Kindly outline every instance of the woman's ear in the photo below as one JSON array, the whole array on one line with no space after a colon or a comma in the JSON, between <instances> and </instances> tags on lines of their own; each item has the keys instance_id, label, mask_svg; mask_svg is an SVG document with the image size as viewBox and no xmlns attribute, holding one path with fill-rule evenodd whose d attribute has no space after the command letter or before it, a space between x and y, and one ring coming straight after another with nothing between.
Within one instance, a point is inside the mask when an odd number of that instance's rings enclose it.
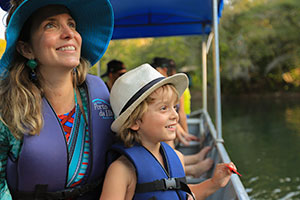
<instances>
[{"instance_id":1,"label":"woman's ear","mask_svg":"<svg viewBox=\"0 0 300 200\"><path fill-rule=\"evenodd\" d=\"M32 49L28 43L22 41L18 41L16 47L17 51L26 58L29 59L34 59L34 57Z\"/></svg>"},{"instance_id":2,"label":"woman's ear","mask_svg":"<svg viewBox=\"0 0 300 200\"><path fill-rule=\"evenodd\" d=\"M134 124L130 126L131 129L135 131L138 131L140 127L139 123L140 125L140 120L137 120Z\"/></svg>"}]
</instances>

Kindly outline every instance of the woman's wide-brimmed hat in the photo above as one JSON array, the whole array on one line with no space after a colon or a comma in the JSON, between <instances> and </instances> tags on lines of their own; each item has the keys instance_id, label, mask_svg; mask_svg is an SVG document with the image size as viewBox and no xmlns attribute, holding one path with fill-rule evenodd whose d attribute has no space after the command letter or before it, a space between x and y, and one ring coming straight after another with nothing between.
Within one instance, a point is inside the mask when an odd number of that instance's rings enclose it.
<instances>
[{"instance_id":1,"label":"woman's wide-brimmed hat","mask_svg":"<svg viewBox=\"0 0 300 200\"><path fill-rule=\"evenodd\" d=\"M138 105L144 100L153 92L160 87L166 84L170 84L174 85L180 96L182 95L185 90L188 86L188 79L186 75L182 73L179 73L169 77L165 77L161 74L149 64L144 64L136 68L127 72L116 80L111 90L110 98L110 102L116 119L114 121L111 126L111 129L115 132L119 133L121 127Z\"/></svg>"},{"instance_id":2,"label":"woman's wide-brimmed hat","mask_svg":"<svg viewBox=\"0 0 300 200\"><path fill-rule=\"evenodd\" d=\"M101 58L106 50L113 33L113 24L114 20L112 7L109 0L24 0L15 11L11 18L6 30L6 49L0 61L0 75L6 73L11 63L14 56L16 45L20 32L22 29L23 25L30 16L38 9L48 5L63 5L69 9L72 16L76 22L77 31L79 32L82 38L81 56L89 61L93 65Z\"/></svg>"}]
</instances>

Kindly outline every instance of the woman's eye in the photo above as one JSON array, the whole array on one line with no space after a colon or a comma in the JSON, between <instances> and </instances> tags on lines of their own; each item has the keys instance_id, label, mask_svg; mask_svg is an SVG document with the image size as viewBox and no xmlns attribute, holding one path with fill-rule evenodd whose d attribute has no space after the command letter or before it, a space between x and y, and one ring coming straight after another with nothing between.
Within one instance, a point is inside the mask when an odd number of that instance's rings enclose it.
<instances>
[{"instance_id":1,"label":"woman's eye","mask_svg":"<svg viewBox=\"0 0 300 200\"><path fill-rule=\"evenodd\" d=\"M54 26L54 24L53 23L49 23L45 25L46 30L47 29L55 27Z\"/></svg>"},{"instance_id":2,"label":"woman's eye","mask_svg":"<svg viewBox=\"0 0 300 200\"><path fill-rule=\"evenodd\" d=\"M70 27L75 29L76 28L76 24L74 22L70 22L69 25Z\"/></svg>"}]
</instances>

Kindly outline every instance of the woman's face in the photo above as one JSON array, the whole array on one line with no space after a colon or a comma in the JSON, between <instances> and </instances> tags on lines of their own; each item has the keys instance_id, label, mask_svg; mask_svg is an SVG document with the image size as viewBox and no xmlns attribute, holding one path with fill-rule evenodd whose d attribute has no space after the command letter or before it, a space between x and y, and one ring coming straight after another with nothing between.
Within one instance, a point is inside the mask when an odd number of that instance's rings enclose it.
<instances>
[{"instance_id":1,"label":"woman's face","mask_svg":"<svg viewBox=\"0 0 300 200\"><path fill-rule=\"evenodd\" d=\"M74 20L69 13L67 9L61 6L48 6L41 9L35 14L32 25L31 29L31 33L30 46L34 57L37 61L39 65L41 70L44 68L53 70L57 68L60 69L63 67L68 69L73 68L79 65L80 61L80 55L81 49L82 39L80 35L76 30L76 24Z\"/></svg>"}]
</instances>

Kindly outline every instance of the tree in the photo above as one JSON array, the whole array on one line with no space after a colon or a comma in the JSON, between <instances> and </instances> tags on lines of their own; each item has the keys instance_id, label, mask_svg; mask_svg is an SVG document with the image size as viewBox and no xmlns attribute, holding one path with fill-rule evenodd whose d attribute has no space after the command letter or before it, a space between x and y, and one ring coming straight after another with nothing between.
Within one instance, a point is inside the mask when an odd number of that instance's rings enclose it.
<instances>
[{"instance_id":1,"label":"tree","mask_svg":"<svg viewBox=\"0 0 300 200\"><path fill-rule=\"evenodd\" d=\"M276 90L284 88L285 83L282 77L283 73L299 67L299 49L300 39L299 34L300 6L300 2L296 0L256 0L251 1L247 0L232 2L227 10L225 7L224 15L221 22L221 49L223 72L223 78L225 83L228 83L228 88L234 88L236 84L233 82L228 82L228 80L233 80L244 83L243 86L245 90L269 89Z\"/></svg>"}]
</instances>

